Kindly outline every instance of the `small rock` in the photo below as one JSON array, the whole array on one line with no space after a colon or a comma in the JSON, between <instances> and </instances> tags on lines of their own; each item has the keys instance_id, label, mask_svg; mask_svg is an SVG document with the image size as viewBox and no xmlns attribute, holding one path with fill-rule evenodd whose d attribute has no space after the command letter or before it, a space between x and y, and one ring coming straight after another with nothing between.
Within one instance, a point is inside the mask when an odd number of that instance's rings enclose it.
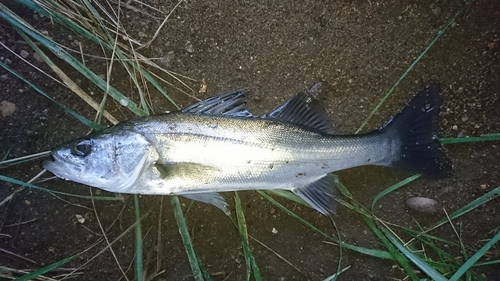
<instances>
[{"instance_id":1,"label":"small rock","mask_svg":"<svg viewBox=\"0 0 500 281\"><path fill-rule=\"evenodd\" d=\"M0 111L2 116L5 117L12 115L16 110L16 108L15 104L4 100L0 104Z\"/></svg>"},{"instance_id":2,"label":"small rock","mask_svg":"<svg viewBox=\"0 0 500 281\"><path fill-rule=\"evenodd\" d=\"M120 104L123 106L128 106L128 100L124 98L120 100Z\"/></svg>"},{"instance_id":3,"label":"small rock","mask_svg":"<svg viewBox=\"0 0 500 281\"><path fill-rule=\"evenodd\" d=\"M185 45L186 51L189 53L194 53L194 49L192 43L189 41L187 41Z\"/></svg>"},{"instance_id":4,"label":"small rock","mask_svg":"<svg viewBox=\"0 0 500 281\"><path fill-rule=\"evenodd\" d=\"M205 80L203 77L202 81L202 85L201 83L199 93L205 93L207 89L207 85Z\"/></svg>"},{"instance_id":5,"label":"small rock","mask_svg":"<svg viewBox=\"0 0 500 281\"><path fill-rule=\"evenodd\" d=\"M408 199L406 203L408 207L412 210L419 212L430 214L435 213L438 211L438 205L437 201L434 200L429 198L423 197L413 197Z\"/></svg>"},{"instance_id":6,"label":"small rock","mask_svg":"<svg viewBox=\"0 0 500 281\"><path fill-rule=\"evenodd\" d=\"M85 222L85 218L82 216L78 214L75 215L78 222L78 223L83 224Z\"/></svg>"},{"instance_id":7,"label":"small rock","mask_svg":"<svg viewBox=\"0 0 500 281\"><path fill-rule=\"evenodd\" d=\"M29 56L29 52L25 50L21 50L20 54L22 58L27 58Z\"/></svg>"},{"instance_id":8,"label":"small rock","mask_svg":"<svg viewBox=\"0 0 500 281\"><path fill-rule=\"evenodd\" d=\"M164 64L165 68L171 68L173 63L175 59L175 53L172 49L172 51L169 51L163 58L162 56L161 62Z\"/></svg>"}]
</instances>

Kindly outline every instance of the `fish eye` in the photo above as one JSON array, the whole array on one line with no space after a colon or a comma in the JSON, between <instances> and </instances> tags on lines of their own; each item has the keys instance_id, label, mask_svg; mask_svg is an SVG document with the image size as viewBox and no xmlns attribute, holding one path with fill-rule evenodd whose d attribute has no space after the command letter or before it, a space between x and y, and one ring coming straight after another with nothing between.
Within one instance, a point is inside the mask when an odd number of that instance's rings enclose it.
<instances>
[{"instance_id":1,"label":"fish eye","mask_svg":"<svg viewBox=\"0 0 500 281\"><path fill-rule=\"evenodd\" d=\"M74 147L71 150L71 154L82 157L88 155L90 152L91 148L93 144L92 140L89 140L85 139L76 143Z\"/></svg>"}]
</instances>

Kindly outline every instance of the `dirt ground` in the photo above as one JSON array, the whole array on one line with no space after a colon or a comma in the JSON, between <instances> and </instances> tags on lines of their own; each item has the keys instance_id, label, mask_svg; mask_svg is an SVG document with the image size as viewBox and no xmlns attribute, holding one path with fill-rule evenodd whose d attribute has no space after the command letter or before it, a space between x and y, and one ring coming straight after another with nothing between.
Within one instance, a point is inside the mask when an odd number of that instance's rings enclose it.
<instances>
[{"instance_id":1,"label":"dirt ground","mask_svg":"<svg viewBox=\"0 0 500 281\"><path fill-rule=\"evenodd\" d=\"M500 1L477 0L467 7L463 1L438 0L420 1L225 1L194 1L181 2L153 44L142 52L168 69L195 79L187 83L196 90L193 94L200 99L243 87L249 90L249 106L255 113L266 113L320 80L326 84L320 99L341 134L354 133L375 105L458 11L463 10L453 24L402 82L364 130L374 130L391 117L419 90L431 82L440 82L444 91L439 137L476 136L500 131ZM14 269L35 269L73 255L92 246L102 235L90 200L65 197L59 198L46 192L26 189L0 208L0 264ZM253 252L265 280L321 280L335 273L339 259L338 247L324 243L325 238L284 213L253 191L240 192L244 206ZM443 179L420 179L378 201L374 212L385 221L415 228L417 223L426 226L445 217L444 210L432 216L421 216L407 211L406 200L417 195L435 199L449 214L500 185L498 141L481 143L446 145L446 154L453 166L454 175ZM15 104L15 111L0 117L0 158L9 151L9 159L45 151L63 142L86 134L88 129L20 80L0 68L0 100ZM186 215L196 251L214 280L244 280L245 264L238 232L221 211L209 205L195 203ZM141 214L148 214L143 221L145 264L150 275L159 264L160 273L154 280L192 280L191 272L173 215L169 197L141 196ZM387 168L363 167L340 172L339 177L359 201L368 206L381 190L407 177L408 173ZM455 221L469 253L473 253L498 231L500 224L500 202L497 198ZM380 280L401 279L406 276L396 263L344 250L342 257L342 268L351 266L338 280ZM9 65L57 100L90 119L94 117L93 111L69 90L42 75L0 46L0 61ZM135 221L132 196L124 196L126 201L96 202L96 213L110 240L117 237ZM86 51L102 56L101 49L11 1L5 4L36 27L66 46L77 50L80 41ZM345 242L371 248L384 249L358 215L339 206L334 219ZM155 33L164 15L131 1L133 6L154 15L149 16L124 8L122 22L131 36L146 42ZM110 252L106 251L83 268L73 280L124 280ZM18 54L27 54L27 60L42 68L48 69L33 57L33 51L7 23L0 21L0 41ZM133 277L134 235L131 231L112 247L128 277ZM282 203L327 233L334 235L330 220L314 211L279 198ZM38 160L1 170L0 174L26 181L41 171ZM89 187L57 179L38 185L55 190L88 195ZM118 67L111 83L125 94L138 97L129 80ZM102 93L68 66L65 71L99 102ZM103 241L64 268L77 268L106 246ZM166 85L167 92L183 107L197 101L181 92ZM487 280L500 280L500 269L492 266L475 269ZM457 236L448 224L431 233L457 243ZM176 108L153 92L155 113ZM108 102L110 110L121 121L133 116L114 102ZM98 74L106 74L106 64L100 60L87 58L87 64ZM0 201L19 187L0 181ZM178 3L152 4L167 13ZM452 245L441 245L458 258L460 249ZM202 80L207 84L206 93L197 93ZM76 214L87 218L83 224L77 222ZM224 194L233 209L232 194Z\"/></svg>"}]
</instances>

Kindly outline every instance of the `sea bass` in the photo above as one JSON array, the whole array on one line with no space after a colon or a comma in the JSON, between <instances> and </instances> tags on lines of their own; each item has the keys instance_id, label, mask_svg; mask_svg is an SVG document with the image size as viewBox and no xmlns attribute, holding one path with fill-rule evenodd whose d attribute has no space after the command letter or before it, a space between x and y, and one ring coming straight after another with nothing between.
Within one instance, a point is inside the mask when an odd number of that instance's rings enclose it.
<instances>
[{"instance_id":1,"label":"sea bass","mask_svg":"<svg viewBox=\"0 0 500 281\"><path fill-rule=\"evenodd\" d=\"M364 165L374 165L400 168L430 176L438 176L447 172L450 168L447 160L439 148L439 143L435 135L441 99L439 86L429 86L416 95L413 100L381 128L368 133L356 135L337 135L317 100L306 91L297 95L269 114L257 117L245 108L245 90L237 91L206 99L174 113L135 118L54 148L51 153L51 159L43 162L43 167L58 177L113 192L150 195L178 195L214 205L227 213L227 204L218 192L258 189L280 189L292 191L322 214L327 215L334 213L334 200L336 177L332 172Z\"/></svg>"}]
</instances>

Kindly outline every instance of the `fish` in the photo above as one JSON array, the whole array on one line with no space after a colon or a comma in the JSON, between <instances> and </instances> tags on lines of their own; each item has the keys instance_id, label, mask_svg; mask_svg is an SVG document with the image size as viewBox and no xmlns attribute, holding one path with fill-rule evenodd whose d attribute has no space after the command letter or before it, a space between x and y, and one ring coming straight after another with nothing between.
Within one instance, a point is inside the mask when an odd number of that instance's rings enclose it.
<instances>
[{"instance_id":1,"label":"fish","mask_svg":"<svg viewBox=\"0 0 500 281\"><path fill-rule=\"evenodd\" d=\"M451 165L441 149L436 134L441 101L439 85L429 85L421 91L391 119L378 129L362 134L337 134L325 111L310 91L301 92L268 114L259 116L246 109L246 90L237 90L197 102L177 112L134 118L58 146L51 150L50 157L41 164L44 168L60 178L117 193L152 195L179 195L194 200L211 204L229 214L228 205L219 192L250 190L267 190L278 189L291 191L323 215L330 216L335 213L334 199L338 178L333 172L360 166L373 165L398 168L432 177L438 177L449 173Z\"/></svg>"}]
</instances>

